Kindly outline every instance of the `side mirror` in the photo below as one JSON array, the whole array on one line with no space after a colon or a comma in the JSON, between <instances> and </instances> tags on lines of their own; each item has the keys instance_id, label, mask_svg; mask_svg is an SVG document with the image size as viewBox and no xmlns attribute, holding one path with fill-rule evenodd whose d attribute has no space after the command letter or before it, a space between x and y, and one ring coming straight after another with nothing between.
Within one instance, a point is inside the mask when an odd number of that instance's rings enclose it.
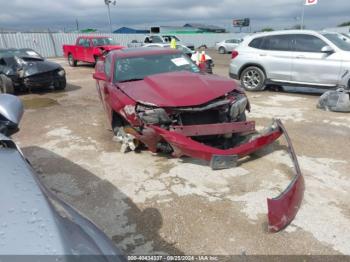
<instances>
[{"instance_id":1,"label":"side mirror","mask_svg":"<svg viewBox=\"0 0 350 262\"><path fill-rule=\"evenodd\" d=\"M333 47L332 49L331 47L327 45L328 46L324 46L321 50L322 53L330 54L334 53Z\"/></svg>"},{"instance_id":2,"label":"side mirror","mask_svg":"<svg viewBox=\"0 0 350 262\"><path fill-rule=\"evenodd\" d=\"M24 109L22 101L17 97L12 95L5 94L1 94L0 97L0 132L4 134L9 136L17 132L20 121L23 115Z\"/></svg>"},{"instance_id":3,"label":"side mirror","mask_svg":"<svg viewBox=\"0 0 350 262\"><path fill-rule=\"evenodd\" d=\"M106 81L107 81L107 78L104 72L97 72L93 74L93 78L97 80Z\"/></svg>"}]
</instances>

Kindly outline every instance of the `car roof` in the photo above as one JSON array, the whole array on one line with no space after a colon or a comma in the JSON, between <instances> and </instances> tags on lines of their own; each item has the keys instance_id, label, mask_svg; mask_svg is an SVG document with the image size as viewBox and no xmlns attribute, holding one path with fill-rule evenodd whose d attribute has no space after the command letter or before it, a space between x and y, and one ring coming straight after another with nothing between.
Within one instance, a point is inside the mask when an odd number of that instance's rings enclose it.
<instances>
[{"instance_id":1,"label":"car roof","mask_svg":"<svg viewBox=\"0 0 350 262\"><path fill-rule=\"evenodd\" d=\"M261 32L253 34L247 37L248 38L253 38L267 36L277 35L286 34L310 34L315 35L320 33L318 31L308 30L277 30L279 31L265 32Z\"/></svg>"},{"instance_id":2,"label":"car roof","mask_svg":"<svg viewBox=\"0 0 350 262\"><path fill-rule=\"evenodd\" d=\"M159 48L155 47L153 48L145 47L142 47L138 48L126 48L118 50L111 51L110 53L111 53L113 57L122 58L134 57L151 55L170 54L181 54L183 53L179 50L175 49Z\"/></svg>"}]
</instances>

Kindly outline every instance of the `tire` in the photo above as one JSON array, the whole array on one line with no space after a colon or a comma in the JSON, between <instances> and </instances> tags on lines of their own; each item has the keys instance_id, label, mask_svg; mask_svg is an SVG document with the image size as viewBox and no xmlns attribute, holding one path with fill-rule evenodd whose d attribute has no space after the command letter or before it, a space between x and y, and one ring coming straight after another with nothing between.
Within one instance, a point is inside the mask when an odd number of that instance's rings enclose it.
<instances>
[{"instance_id":1,"label":"tire","mask_svg":"<svg viewBox=\"0 0 350 262\"><path fill-rule=\"evenodd\" d=\"M77 62L74 58L72 54L69 54L68 57L68 64L72 67L76 67L77 66Z\"/></svg>"},{"instance_id":2,"label":"tire","mask_svg":"<svg viewBox=\"0 0 350 262\"><path fill-rule=\"evenodd\" d=\"M264 72L258 67L254 66L250 66L243 71L240 77L241 84L244 89L248 91L262 91L265 89L265 85L266 77Z\"/></svg>"},{"instance_id":3,"label":"tire","mask_svg":"<svg viewBox=\"0 0 350 262\"><path fill-rule=\"evenodd\" d=\"M65 78L61 79L55 83L54 88L56 91L63 90L66 88L66 78L64 77Z\"/></svg>"},{"instance_id":4,"label":"tire","mask_svg":"<svg viewBox=\"0 0 350 262\"><path fill-rule=\"evenodd\" d=\"M226 54L227 52L225 48L226 47L219 47L219 49L218 50L220 54Z\"/></svg>"},{"instance_id":5,"label":"tire","mask_svg":"<svg viewBox=\"0 0 350 262\"><path fill-rule=\"evenodd\" d=\"M95 67L97 63L99 59L99 57L98 56L94 56L94 60L95 62L93 64Z\"/></svg>"},{"instance_id":6,"label":"tire","mask_svg":"<svg viewBox=\"0 0 350 262\"><path fill-rule=\"evenodd\" d=\"M9 94L14 94L14 92L15 92L13 83L11 79L5 75L1 74L0 77L0 93Z\"/></svg>"}]
</instances>

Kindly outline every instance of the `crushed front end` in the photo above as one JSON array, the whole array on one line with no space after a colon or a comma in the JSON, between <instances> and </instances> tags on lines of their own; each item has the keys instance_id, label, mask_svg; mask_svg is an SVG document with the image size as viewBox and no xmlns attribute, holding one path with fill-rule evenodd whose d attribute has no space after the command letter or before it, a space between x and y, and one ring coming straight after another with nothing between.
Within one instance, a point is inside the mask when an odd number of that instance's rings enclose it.
<instances>
[{"instance_id":1,"label":"crushed front end","mask_svg":"<svg viewBox=\"0 0 350 262\"><path fill-rule=\"evenodd\" d=\"M139 129L139 134L137 139L146 144L151 151L165 151L172 154L177 157L186 156L202 159L208 161L213 169L222 169L236 166L238 158L248 155L270 144L280 137L282 132L276 124L269 127L266 131L261 134L257 134L254 121L246 121L245 111L251 109L247 98L245 94L237 90L223 97L218 98L204 105L189 107L163 108L154 107L147 105L137 104L135 111L137 116L142 124ZM153 134L151 137L144 134Z\"/></svg>"},{"instance_id":2,"label":"crushed front end","mask_svg":"<svg viewBox=\"0 0 350 262\"><path fill-rule=\"evenodd\" d=\"M268 211L269 231L276 232L282 230L294 219L302 202L305 186L295 152L285 128L280 120L274 120L272 124L262 132L258 133L255 129L255 122L245 120L245 111L251 109L248 100L244 93L236 90L229 94L204 105L193 107L161 108L150 105L137 104L134 112L128 112L136 115L142 125L138 127L125 129L131 139L134 138L146 145L153 152L163 152L172 153L174 157L187 156L208 161L213 170L229 168L236 166L239 159L265 147L284 135L287 141L289 152L295 168L295 176L291 183L281 195L272 199L268 199Z\"/></svg>"},{"instance_id":3,"label":"crushed front end","mask_svg":"<svg viewBox=\"0 0 350 262\"><path fill-rule=\"evenodd\" d=\"M65 84L66 80L65 75L65 71L61 69L57 69L52 71L41 73L39 73L27 76L23 76L22 80L25 87L29 89L36 88L53 86L54 87L58 87L61 85Z\"/></svg>"}]
</instances>

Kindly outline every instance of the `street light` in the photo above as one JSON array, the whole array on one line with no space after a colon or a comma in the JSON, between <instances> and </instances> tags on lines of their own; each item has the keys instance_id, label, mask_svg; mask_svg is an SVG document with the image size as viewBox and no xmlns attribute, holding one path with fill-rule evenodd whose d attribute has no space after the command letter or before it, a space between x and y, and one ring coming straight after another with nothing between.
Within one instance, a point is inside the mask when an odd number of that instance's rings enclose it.
<instances>
[{"instance_id":1,"label":"street light","mask_svg":"<svg viewBox=\"0 0 350 262\"><path fill-rule=\"evenodd\" d=\"M111 4L115 6L116 4L116 0L104 0L106 7L107 5L108 13L108 19L109 21L110 31L112 34L112 26L110 12L110 6Z\"/></svg>"}]
</instances>

